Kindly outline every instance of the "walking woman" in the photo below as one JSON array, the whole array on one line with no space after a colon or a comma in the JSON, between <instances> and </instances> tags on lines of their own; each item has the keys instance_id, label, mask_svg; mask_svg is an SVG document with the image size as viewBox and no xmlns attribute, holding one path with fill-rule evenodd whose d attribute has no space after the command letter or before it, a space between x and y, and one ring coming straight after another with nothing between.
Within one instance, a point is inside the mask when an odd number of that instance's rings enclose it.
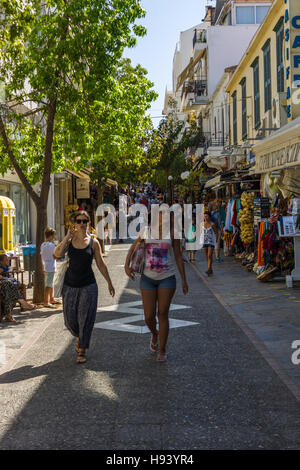
<instances>
[{"instance_id":1,"label":"walking woman","mask_svg":"<svg viewBox=\"0 0 300 470\"><path fill-rule=\"evenodd\" d=\"M151 352L158 352L157 359L158 362L165 362L167 358L166 348L169 331L169 308L176 289L175 267L172 258L172 250L181 277L182 289L184 294L188 294L188 287L185 275L185 271L180 248L180 239L174 239L173 230L171 230L171 239L162 239L162 214L160 211L159 216L159 240L147 239L142 232L130 248L125 263L125 273L132 279L134 279L134 274L130 268L130 262L132 254L139 243L145 243L145 261L143 273L140 282L140 286L146 323L152 334L150 345ZM158 315L159 327L159 331L157 331L156 320L156 314Z\"/></svg>"},{"instance_id":2,"label":"walking woman","mask_svg":"<svg viewBox=\"0 0 300 470\"><path fill-rule=\"evenodd\" d=\"M203 246L204 252L206 257L208 269L205 273L209 276L213 274L212 265L213 253L217 242L220 235L214 223L211 222L210 213L207 209L204 214L204 224L203 231L201 235Z\"/></svg>"},{"instance_id":3,"label":"walking woman","mask_svg":"<svg viewBox=\"0 0 300 470\"><path fill-rule=\"evenodd\" d=\"M86 362L86 351L89 347L92 332L96 316L98 299L98 289L92 267L93 256L95 257L96 263L99 270L107 282L109 291L113 298L115 292L107 268L102 256L100 245L97 239L93 238L89 235L88 228L90 221L89 214L85 211L78 211L73 215L72 220L75 224L70 227L66 236L56 248L54 252L55 257L60 258L67 252L69 259L69 266L66 273L62 293L65 325L76 339L77 363L81 363Z\"/></svg>"}]
</instances>

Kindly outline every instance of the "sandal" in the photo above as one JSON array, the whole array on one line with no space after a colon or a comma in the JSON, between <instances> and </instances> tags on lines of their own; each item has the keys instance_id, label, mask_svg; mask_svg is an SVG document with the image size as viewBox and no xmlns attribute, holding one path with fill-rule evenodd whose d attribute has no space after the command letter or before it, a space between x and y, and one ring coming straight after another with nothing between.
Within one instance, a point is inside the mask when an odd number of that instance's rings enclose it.
<instances>
[{"instance_id":1,"label":"sandal","mask_svg":"<svg viewBox=\"0 0 300 470\"><path fill-rule=\"evenodd\" d=\"M75 362L80 363L85 363L87 359L86 358L85 353L85 349L82 348L78 348L78 350L77 361Z\"/></svg>"},{"instance_id":2,"label":"sandal","mask_svg":"<svg viewBox=\"0 0 300 470\"><path fill-rule=\"evenodd\" d=\"M150 344L150 351L153 352L158 352L159 350L159 348L158 343L154 343L153 344L152 339L151 337Z\"/></svg>"},{"instance_id":3,"label":"sandal","mask_svg":"<svg viewBox=\"0 0 300 470\"><path fill-rule=\"evenodd\" d=\"M55 309L56 307L50 304L43 304L43 308L46 308Z\"/></svg>"},{"instance_id":4,"label":"sandal","mask_svg":"<svg viewBox=\"0 0 300 470\"><path fill-rule=\"evenodd\" d=\"M14 319L11 315L7 315L7 316L3 318L3 321L8 322L16 323L16 319Z\"/></svg>"},{"instance_id":5,"label":"sandal","mask_svg":"<svg viewBox=\"0 0 300 470\"><path fill-rule=\"evenodd\" d=\"M56 305L60 305L63 303L59 301L53 301L51 302L50 303L50 304L54 305L58 304Z\"/></svg>"},{"instance_id":6,"label":"sandal","mask_svg":"<svg viewBox=\"0 0 300 470\"><path fill-rule=\"evenodd\" d=\"M38 309L38 306L34 304L32 304L32 308L28 308L24 307L21 306L21 312L28 311L30 311Z\"/></svg>"},{"instance_id":7,"label":"sandal","mask_svg":"<svg viewBox=\"0 0 300 470\"><path fill-rule=\"evenodd\" d=\"M161 353L159 350L159 352L156 359L158 363L159 362L166 362L167 360L167 353Z\"/></svg>"}]
</instances>

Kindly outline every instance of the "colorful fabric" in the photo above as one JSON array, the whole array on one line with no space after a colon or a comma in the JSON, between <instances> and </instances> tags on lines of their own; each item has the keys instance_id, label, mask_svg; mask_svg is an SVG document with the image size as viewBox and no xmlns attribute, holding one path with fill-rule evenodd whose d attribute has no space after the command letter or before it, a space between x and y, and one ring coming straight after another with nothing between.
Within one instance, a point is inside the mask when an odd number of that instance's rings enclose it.
<instances>
[{"instance_id":1,"label":"colorful fabric","mask_svg":"<svg viewBox=\"0 0 300 470\"><path fill-rule=\"evenodd\" d=\"M172 275L175 274L175 268L171 258L172 250L172 244L171 240L146 240L145 246L146 252L146 258L145 263L144 274L150 278L159 280Z\"/></svg>"}]
</instances>

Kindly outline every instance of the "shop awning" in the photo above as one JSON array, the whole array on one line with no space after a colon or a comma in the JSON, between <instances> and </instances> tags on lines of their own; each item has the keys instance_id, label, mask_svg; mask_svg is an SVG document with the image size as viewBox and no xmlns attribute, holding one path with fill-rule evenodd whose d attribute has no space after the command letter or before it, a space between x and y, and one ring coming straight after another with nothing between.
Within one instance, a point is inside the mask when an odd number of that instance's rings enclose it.
<instances>
[{"instance_id":1,"label":"shop awning","mask_svg":"<svg viewBox=\"0 0 300 470\"><path fill-rule=\"evenodd\" d=\"M221 179L221 175L219 175L215 177L206 182L205 186L203 187L206 189L210 188L214 186L219 183L220 183Z\"/></svg>"},{"instance_id":2,"label":"shop awning","mask_svg":"<svg viewBox=\"0 0 300 470\"><path fill-rule=\"evenodd\" d=\"M81 172L76 172L67 168L64 169L65 172L70 174L76 177L76 178L83 179L87 179L89 182L90 180L89 176L85 173L80 171Z\"/></svg>"},{"instance_id":3,"label":"shop awning","mask_svg":"<svg viewBox=\"0 0 300 470\"><path fill-rule=\"evenodd\" d=\"M256 157L255 173L261 174L292 167L300 166L300 117L298 117L258 143L253 146L253 152Z\"/></svg>"},{"instance_id":4,"label":"shop awning","mask_svg":"<svg viewBox=\"0 0 300 470\"><path fill-rule=\"evenodd\" d=\"M106 185L116 187L118 186L118 183L115 181L111 179L107 178L106 181Z\"/></svg>"}]
</instances>

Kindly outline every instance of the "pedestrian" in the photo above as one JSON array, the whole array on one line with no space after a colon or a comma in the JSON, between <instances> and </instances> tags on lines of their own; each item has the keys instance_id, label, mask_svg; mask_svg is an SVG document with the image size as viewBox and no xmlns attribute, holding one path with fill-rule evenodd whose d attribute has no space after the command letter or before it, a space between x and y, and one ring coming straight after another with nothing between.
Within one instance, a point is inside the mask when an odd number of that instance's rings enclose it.
<instances>
[{"instance_id":1,"label":"pedestrian","mask_svg":"<svg viewBox=\"0 0 300 470\"><path fill-rule=\"evenodd\" d=\"M37 305L27 302L23 297L19 289L20 286L16 280L12 277L10 277L8 258L6 254L0 254L0 281L1 301L2 305L1 312L1 320L14 323L16 322L12 315L12 311L15 306L17 302L21 305L21 310L33 310L37 309Z\"/></svg>"},{"instance_id":2,"label":"pedestrian","mask_svg":"<svg viewBox=\"0 0 300 470\"><path fill-rule=\"evenodd\" d=\"M190 225L188 229L187 240L188 243L193 243L195 242L196 224L196 218L194 214L192 218L192 222ZM188 250L188 261L191 262L195 262L195 260L196 250Z\"/></svg>"},{"instance_id":3,"label":"pedestrian","mask_svg":"<svg viewBox=\"0 0 300 470\"><path fill-rule=\"evenodd\" d=\"M55 249L54 254L57 258L62 258L67 252L69 261L69 266L66 272L62 292L64 317L65 325L76 339L77 363L81 363L86 362L86 351L89 347L92 332L96 316L98 299L98 289L92 266L93 257L95 259L98 269L107 282L109 291L112 297L116 294L106 265L103 259L99 242L96 238L92 238L88 233L88 228L90 221L90 215L85 211L77 211L72 217L73 224L69 229L65 237L62 241Z\"/></svg>"},{"instance_id":4,"label":"pedestrian","mask_svg":"<svg viewBox=\"0 0 300 470\"><path fill-rule=\"evenodd\" d=\"M153 352L158 352L157 359L158 362L165 362L167 358L166 348L169 331L169 320L168 316L171 302L176 290L175 266L172 257L172 251L181 277L182 289L185 296L188 292L188 286L185 275L185 271L180 248L180 240L174 238L174 227L170 231L170 239L162 239L162 213L160 211L157 230L158 234L158 239L151 239L147 238L148 229L141 233L128 252L125 264L125 272L133 280L135 276L130 267L130 262L133 252L140 243L144 243L145 251L145 261L142 276L141 274L140 286L146 323L152 334L150 342L150 350ZM158 315L159 327L159 331L157 331L156 322L156 314ZM154 225L152 220L152 231ZM160 344L158 346L158 336Z\"/></svg>"},{"instance_id":5,"label":"pedestrian","mask_svg":"<svg viewBox=\"0 0 300 470\"><path fill-rule=\"evenodd\" d=\"M44 231L45 240L42 244L40 253L42 258L43 270L45 277L44 307L51 308L55 308L54 304L60 304L60 302L54 299L53 294L53 285L54 277L56 270L56 260L54 256L55 245L53 241L56 233L55 229L49 227Z\"/></svg>"},{"instance_id":6,"label":"pedestrian","mask_svg":"<svg viewBox=\"0 0 300 470\"><path fill-rule=\"evenodd\" d=\"M215 201L210 204L211 220L215 225L218 233L217 239L215 247L216 262L222 262L223 260L220 256L220 246L222 235L223 228L222 223L220 208L220 204L216 201Z\"/></svg>"},{"instance_id":7,"label":"pedestrian","mask_svg":"<svg viewBox=\"0 0 300 470\"><path fill-rule=\"evenodd\" d=\"M215 224L211 222L211 215L209 211L205 209L204 216L204 220L203 229L201 235L201 239L203 247L207 262L207 268L206 274L209 276L213 274L212 266L213 254L217 240L218 234Z\"/></svg>"}]
</instances>

